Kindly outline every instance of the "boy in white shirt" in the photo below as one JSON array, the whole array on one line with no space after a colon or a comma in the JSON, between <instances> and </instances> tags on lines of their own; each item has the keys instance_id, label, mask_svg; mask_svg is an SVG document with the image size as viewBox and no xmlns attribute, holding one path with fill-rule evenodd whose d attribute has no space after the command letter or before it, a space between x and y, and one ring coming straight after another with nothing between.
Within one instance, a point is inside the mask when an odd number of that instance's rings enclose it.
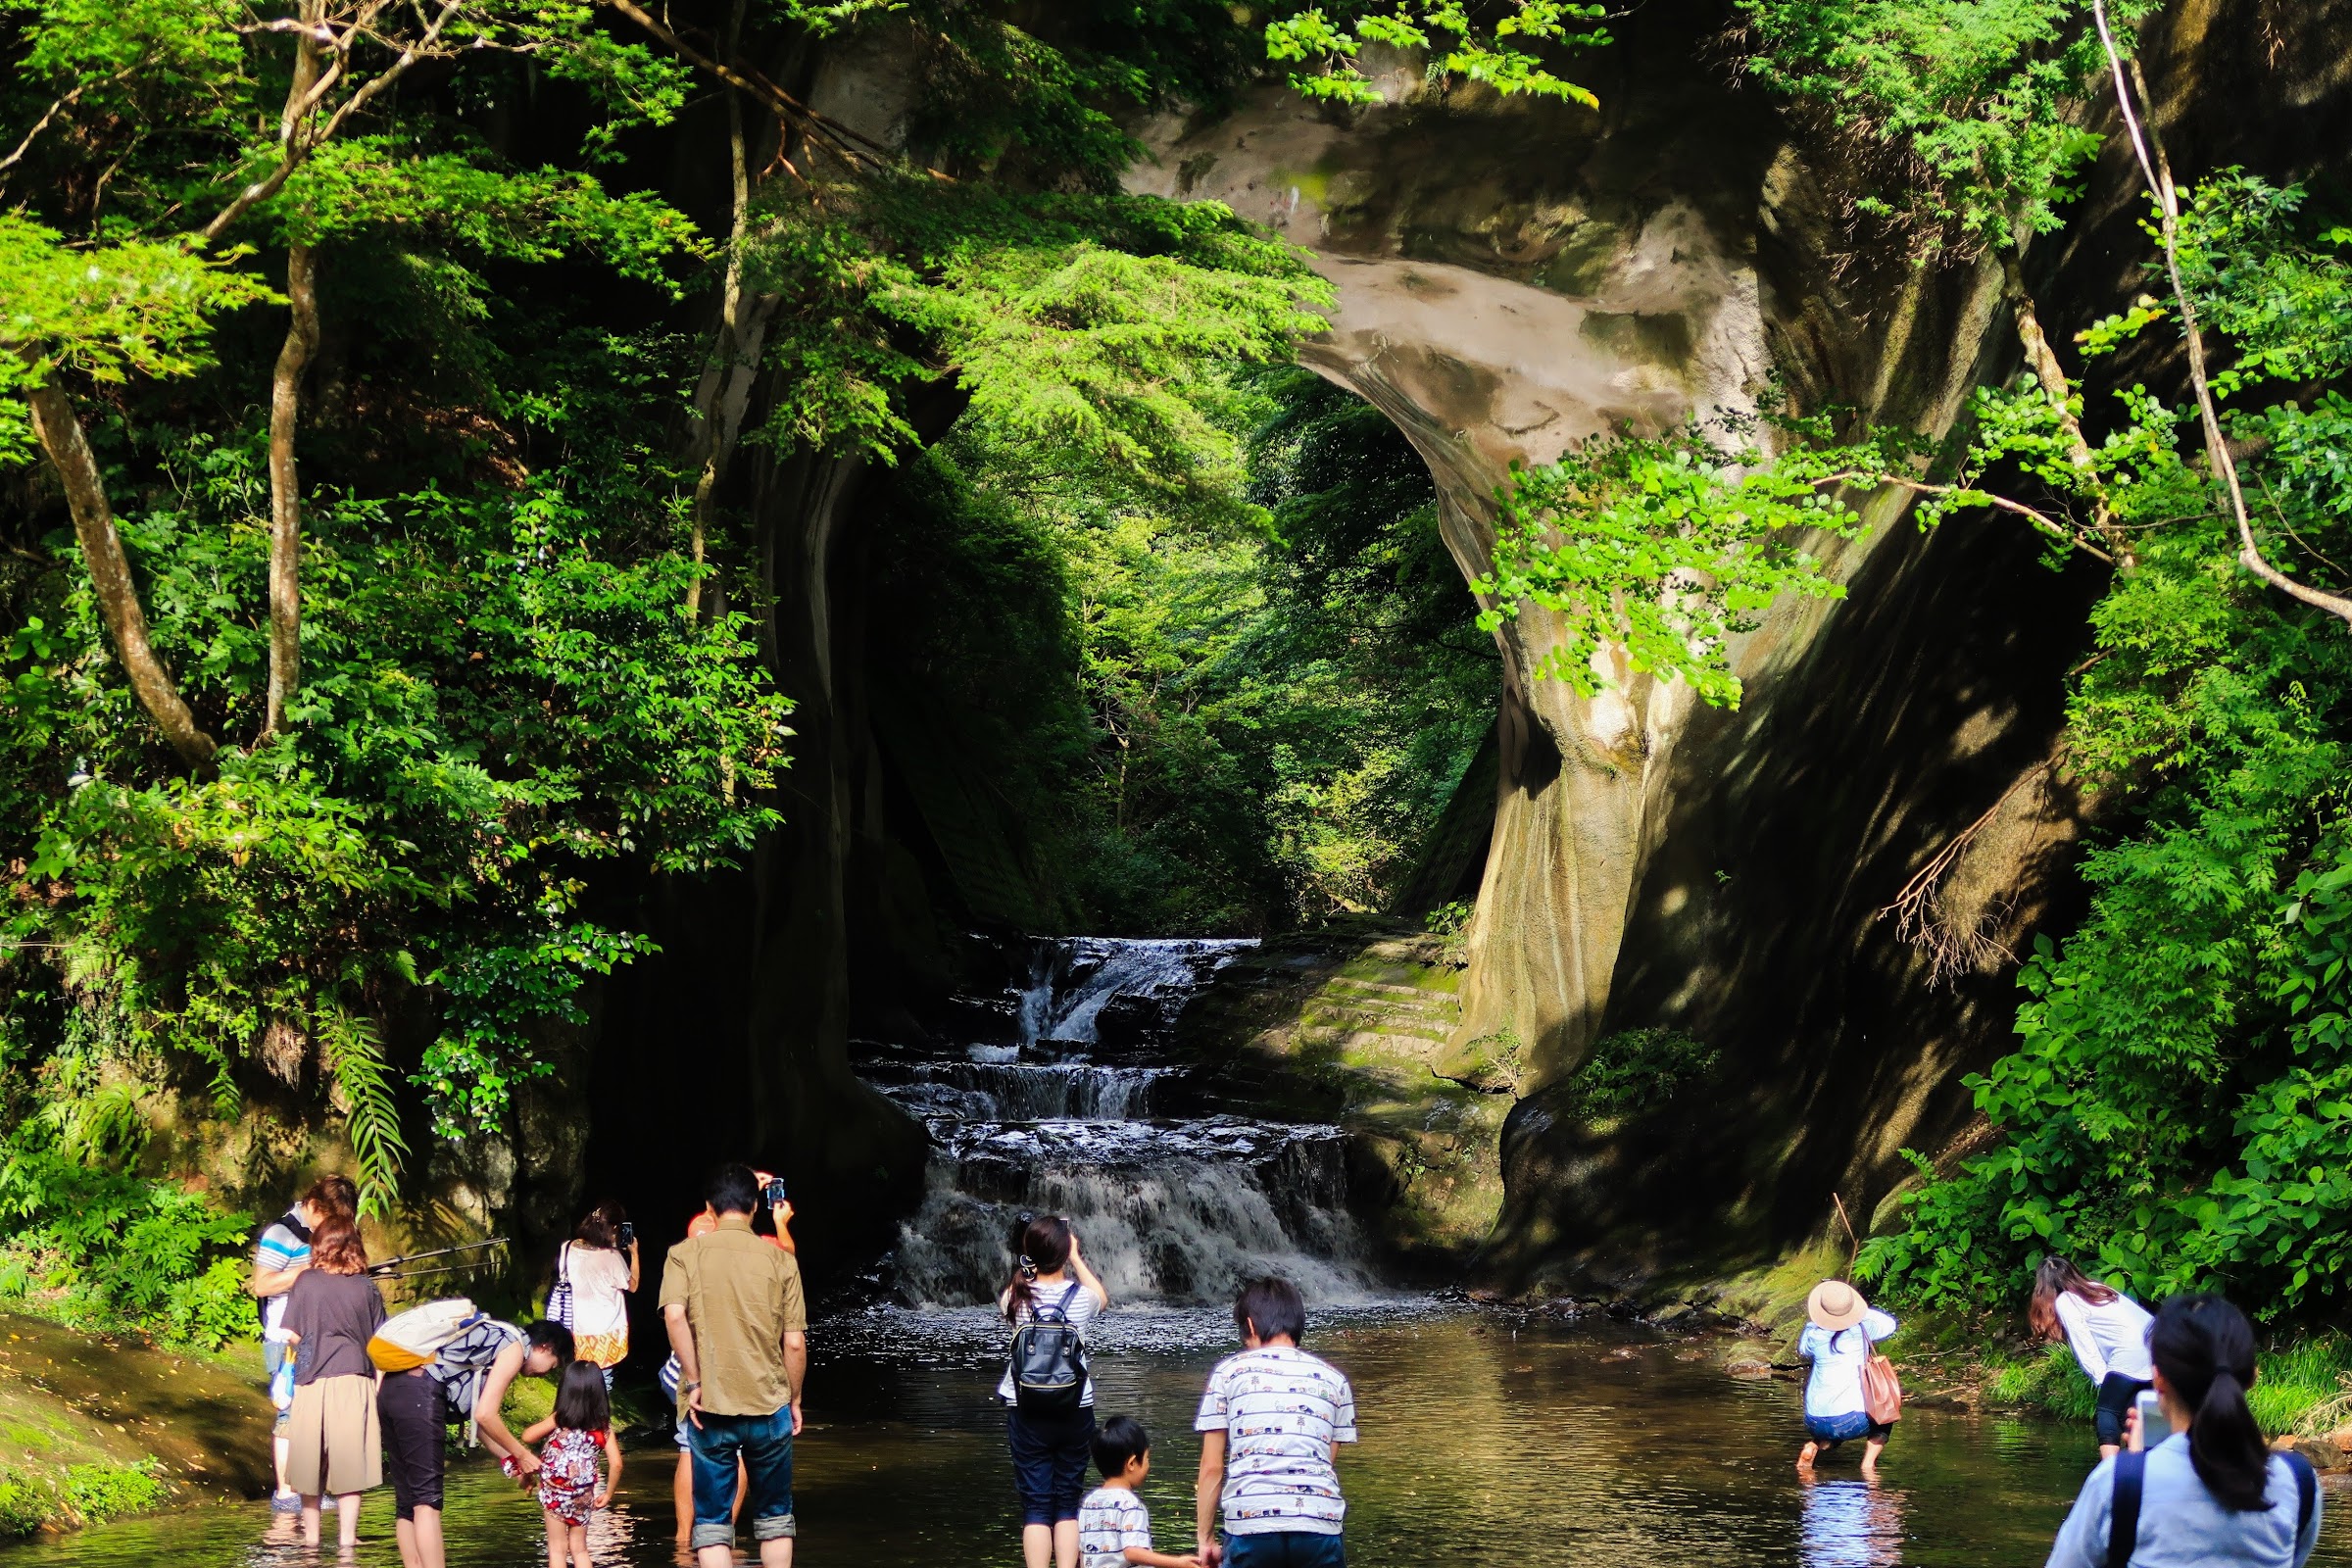
<instances>
[{"instance_id":1,"label":"boy in white shirt","mask_svg":"<svg viewBox=\"0 0 2352 1568\"><path fill-rule=\"evenodd\" d=\"M1150 1437L1144 1428L1130 1416L1113 1416L1099 1426L1092 1440L1092 1455L1105 1483L1083 1498L1078 1519L1081 1568L1201 1568L1199 1557L1164 1553L1153 1550L1148 1509L1136 1492L1150 1472Z\"/></svg>"},{"instance_id":2,"label":"boy in white shirt","mask_svg":"<svg viewBox=\"0 0 2352 1568\"><path fill-rule=\"evenodd\" d=\"M1267 1277L1244 1286L1234 1313L1245 1349L1221 1362L1211 1374L1195 1423L1203 1440L1196 1496L1199 1559L1210 1568L1346 1568L1342 1532L1345 1506L1336 1472L1338 1446L1358 1441L1350 1382L1336 1368L1297 1347L1304 1328L1304 1303L1294 1285ZM1224 1533L1221 1543L1213 1533L1221 1510Z\"/></svg>"}]
</instances>

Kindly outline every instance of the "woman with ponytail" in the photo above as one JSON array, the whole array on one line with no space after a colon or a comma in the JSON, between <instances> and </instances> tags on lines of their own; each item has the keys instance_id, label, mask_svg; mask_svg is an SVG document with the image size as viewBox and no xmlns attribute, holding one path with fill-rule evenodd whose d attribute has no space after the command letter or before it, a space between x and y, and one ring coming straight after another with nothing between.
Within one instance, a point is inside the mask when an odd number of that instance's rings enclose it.
<instances>
[{"instance_id":1,"label":"woman with ponytail","mask_svg":"<svg viewBox=\"0 0 2352 1568\"><path fill-rule=\"evenodd\" d=\"M2315 1547L2321 1521L2317 1488L2306 1460L2269 1450L2245 1396L2256 1377L2253 1330L2240 1310L2216 1295L2175 1298L2162 1305L2149 1332L2154 1383L2170 1430L2143 1434L2133 1419L2130 1451L2102 1461L2085 1483L2049 1557L2050 1568L2197 1568L2201 1565L2247 1565L2251 1568L2300 1568Z\"/></svg>"},{"instance_id":2,"label":"woman with ponytail","mask_svg":"<svg viewBox=\"0 0 2352 1568\"><path fill-rule=\"evenodd\" d=\"M1008 1441L1024 1514L1023 1541L1025 1568L1077 1568L1079 1553L1078 1518L1095 1427L1093 1381L1082 1350L1088 1328L1108 1306L1106 1291L1081 1255L1078 1239L1065 1218L1049 1214L1024 1217L1014 1239L1016 1262L998 1303L1014 1332L1012 1349L997 1396L1007 1405ZM1036 1382L1041 1371L1053 1382Z\"/></svg>"}]
</instances>

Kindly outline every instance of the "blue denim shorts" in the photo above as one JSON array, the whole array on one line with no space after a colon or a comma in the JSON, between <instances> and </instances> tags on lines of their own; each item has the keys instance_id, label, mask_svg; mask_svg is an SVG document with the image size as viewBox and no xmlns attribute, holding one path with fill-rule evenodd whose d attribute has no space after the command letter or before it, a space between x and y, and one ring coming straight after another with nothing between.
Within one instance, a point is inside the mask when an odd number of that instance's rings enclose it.
<instances>
[{"instance_id":1,"label":"blue denim shorts","mask_svg":"<svg viewBox=\"0 0 2352 1568\"><path fill-rule=\"evenodd\" d=\"M1884 1442L1891 1435L1892 1425L1872 1421L1865 1411L1855 1411L1846 1414L1825 1417L1806 1416L1805 1425L1808 1438L1812 1441L1833 1446L1843 1442L1861 1439Z\"/></svg>"},{"instance_id":2,"label":"blue denim shorts","mask_svg":"<svg viewBox=\"0 0 2352 1568\"><path fill-rule=\"evenodd\" d=\"M1344 1539L1338 1534L1298 1531L1225 1534L1225 1562L1229 1568L1345 1568Z\"/></svg>"},{"instance_id":3,"label":"blue denim shorts","mask_svg":"<svg viewBox=\"0 0 2352 1568\"><path fill-rule=\"evenodd\" d=\"M797 1532L793 1506L793 1446L791 1409L788 1405L767 1416L729 1416L703 1412L698 1423L689 1425L694 1525L691 1540L694 1549L732 1544L735 1539L734 1508L739 1458L744 1468L744 1512L758 1541L792 1538Z\"/></svg>"}]
</instances>

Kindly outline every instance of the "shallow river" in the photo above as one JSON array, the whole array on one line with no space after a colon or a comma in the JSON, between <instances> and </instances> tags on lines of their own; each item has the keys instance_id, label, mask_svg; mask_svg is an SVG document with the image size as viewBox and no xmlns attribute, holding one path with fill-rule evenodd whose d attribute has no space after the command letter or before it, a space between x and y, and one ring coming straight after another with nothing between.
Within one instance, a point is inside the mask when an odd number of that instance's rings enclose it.
<instances>
[{"instance_id":1,"label":"shallow river","mask_svg":"<svg viewBox=\"0 0 2352 1568\"><path fill-rule=\"evenodd\" d=\"M1642 1339L1612 1328L1529 1326L1470 1312L1425 1310L1319 1320L1309 1346L1345 1367L1357 1386L1364 1442L1343 1457L1350 1559L1362 1568L1534 1562L1594 1568L1800 1564L1812 1568L2037 1564L2095 1450L2088 1433L2047 1423L1921 1410L1905 1418L1874 1489L1857 1480L1851 1458L1829 1462L1810 1486L1793 1475L1795 1387L1727 1379L1694 1347ZM804 1563L880 1568L1019 1562L1002 1423L987 1399L994 1333L976 1313L886 1313L821 1324L797 1485ZM1162 1309L1121 1312L1105 1323L1099 1361L1100 1408L1140 1414L1157 1439L1147 1500L1163 1549L1189 1544L1192 1405L1206 1368L1231 1346L1215 1314ZM96 1568L100 1565L295 1565L304 1554L261 1540L269 1517L256 1505L192 1511L0 1551L6 1568ZM451 1563L525 1567L546 1560L536 1506L477 1466L452 1476ZM631 1447L619 1504L591 1531L598 1563L660 1564L672 1558L671 1448L650 1444ZM2332 1490L2318 1562L2352 1566L2352 1492ZM368 1499L360 1563L393 1564L388 1489Z\"/></svg>"}]
</instances>

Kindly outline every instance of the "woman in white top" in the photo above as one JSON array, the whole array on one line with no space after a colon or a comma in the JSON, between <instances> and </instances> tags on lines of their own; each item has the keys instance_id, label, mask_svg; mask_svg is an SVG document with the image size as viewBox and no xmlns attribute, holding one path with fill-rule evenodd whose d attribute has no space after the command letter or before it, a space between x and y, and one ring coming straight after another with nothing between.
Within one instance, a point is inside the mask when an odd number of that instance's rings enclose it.
<instances>
[{"instance_id":1,"label":"woman in white top","mask_svg":"<svg viewBox=\"0 0 2352 1568\"><path fill-rule=\"evenodd\" d=\"M610 1389L612 1371L628 1354L627 1296L640 1287L640 1262L634 1231L619 1204L607 1202L590 1211L580 1222L573 1241L564 1244L558 1257L558 1280L570 1286L571 1305L566 1326L572 1329L578 1358L589 1360L603 1369Z\"/></svg>"},{"instance_id":2,"label":"woman in white top","mask_svg":"<svg viewBox=\"0 0 2352 1568\"><path fill-rule=\"evenodd\" d=\"M1088 1373L1075 1413L1047 1415L1021 1409L1009 1360L996 1394L1008 1406L1007 1429L1017 1490L1023 1506L1023 1551L1027 1568L1077 1568L1079 1552L1078 1519L1095 1427L1093 1380ZM1029 1217L1015 1241L1019 1252L1013 1274L998 1299L1007 1323L1067 1321L1085 1342L1089 1326L1108 1307L1106 1290L1082 1257L1078 1240L1065 1218L1052 1214Z\"/></svg>"},{"instance_id":3,"label":"woman in white top","mask_svg":"<svg viewBox=\"0 0 2352 1568\"><path fill-rule=\"evenodd\" d=\"M2048 1343L2064 1339L2098 1393L2095 1422L2102 1458L2112 1457L2123 1446L2125 1421L2138 1394L2151 1386L2153 1368L2148 1340L2152 1316L2136 1302L2112 1288L2083 1276L2069 1260L2053 1256L2045 1259L2036 1271L2029 1314L2035 1338Z\"/></svg>"},{"instance_id":4,"label":"woman in white top","mask_svg":"<svg viewBox=\"0 0 2352 1568\"><path fill-rule=\"evenodd\" d=\"M1896 1319L1869 1305L1858 1292L1840 1280L1819 1283L1807 1297L1808 1321L1798 1340L1798 1355L1813 1362L1804 1397L1806 1441L1795 1465L1801 1475L1811 1473L1816 1456L1860 1438L1865 1444L1861 1474L1875 1479L1878 1459L1893 1430L1891 1424L1876 1421L1869 1414L1863 1376L1876 1345L1898 1331Z\"/></svg>"}]
</instances>

